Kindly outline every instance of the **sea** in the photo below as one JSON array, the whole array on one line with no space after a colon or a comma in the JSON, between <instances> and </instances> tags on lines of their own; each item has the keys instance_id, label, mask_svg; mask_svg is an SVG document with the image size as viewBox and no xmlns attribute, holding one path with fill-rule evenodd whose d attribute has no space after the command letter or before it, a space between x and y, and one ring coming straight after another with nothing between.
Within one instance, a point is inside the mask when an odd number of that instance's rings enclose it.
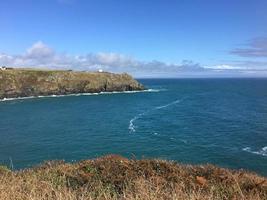
<instances>
[{"instance_id":1,"label":"sea","mask_svg":"<svg viewBox=\"0 0 267 200\"><path fill-rule=\"evenodd\" d=\"M233 169L243 169L258 173L267 177L267 79L246 79L222 78L220 79L142 79L138 80L148 89L142 92L108 93L42 97L22 99L5 99L0 102L0 164L15 169L22 169L37 165L48 160L64 160L68 162L75 162L81 160L94 158L108 154L118 154L130 158L150 158L170 160L185 164L212 164Z\"/></svg>"}]
</instances>

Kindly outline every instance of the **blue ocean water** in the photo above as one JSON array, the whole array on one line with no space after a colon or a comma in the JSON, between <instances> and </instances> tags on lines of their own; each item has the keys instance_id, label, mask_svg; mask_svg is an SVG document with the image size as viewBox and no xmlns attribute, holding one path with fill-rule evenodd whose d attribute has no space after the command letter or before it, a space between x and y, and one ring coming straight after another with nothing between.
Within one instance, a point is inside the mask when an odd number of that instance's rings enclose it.
<instances>
[{"instance_id":1,"label":"blue ocean water","mask_svg":"<svg viewBox=\"0 0 267 200\"><path fill-rule=\"evenodd\" d=\"M113 153L129 157L146 158L157 158L173 160L183 163L210 163L225 167L246 169L257 172L263 175L267 176L267 79L144 79L139 81L153 90L149 92L76 96L41 98L8 101L0 102L0 163L10 165L11 159L16 169L32 166L45 160L58 159L64 159L68 161L75 161Z\"/></svg>"}]
</instances>

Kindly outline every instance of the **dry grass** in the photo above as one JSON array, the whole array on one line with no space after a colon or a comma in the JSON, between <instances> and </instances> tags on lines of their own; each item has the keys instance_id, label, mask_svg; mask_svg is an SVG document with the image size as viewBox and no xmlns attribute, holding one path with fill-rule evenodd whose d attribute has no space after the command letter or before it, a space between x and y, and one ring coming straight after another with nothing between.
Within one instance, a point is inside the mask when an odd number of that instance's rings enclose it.
<instances>
[{"instance_id":1,"label":"dry grass","mask_svg":"<svg viewBox=\"0 0 267 200\"><path fill-rule=\"evenodd\" d=\"M48 200L52 199L65 200L106 199L128 199L132 200L151 199L163 199L161 200L174 199L202 200L209 199L229 199L234 200L243 199L250 200L267 199L267 179L254 174L241 171L234 171L220 168L210 165L200 166L182 165L171 162L159 160L131 160L115 155L111 155L92 160L88 160L73 164L56 161L48 162L38 167L21 171L17 171L13 172L3 167L0 168L0 199L13 200Z\"/></svg>"}]
</instances>

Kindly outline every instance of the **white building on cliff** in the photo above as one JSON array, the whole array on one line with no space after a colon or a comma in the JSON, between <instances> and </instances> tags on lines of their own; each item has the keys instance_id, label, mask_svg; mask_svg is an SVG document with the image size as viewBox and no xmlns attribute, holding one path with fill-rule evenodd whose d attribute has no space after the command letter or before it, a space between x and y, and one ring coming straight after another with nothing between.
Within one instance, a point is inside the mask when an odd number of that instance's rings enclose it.
<instances>
[{"instance_id":1,"label":"white building on cliff","mask_svg":"<svg viewBox=\"0 0 267 200\"><path fill-rule=\"evenodd\" d=\"M5 70L8 69L4 66L1 66L0 69L1 70Z\"/></svg>"}]
</instances>

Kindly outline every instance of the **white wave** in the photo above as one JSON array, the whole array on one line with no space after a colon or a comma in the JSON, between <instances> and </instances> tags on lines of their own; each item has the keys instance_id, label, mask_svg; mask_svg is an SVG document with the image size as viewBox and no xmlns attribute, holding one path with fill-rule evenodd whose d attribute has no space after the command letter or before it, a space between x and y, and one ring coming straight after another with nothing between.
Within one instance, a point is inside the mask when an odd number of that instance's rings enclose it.
<instances>
[{"instance_id":1,"label":"white wave","mask_svg":"<svg viewBox=\"0 0 267 200\"><path fill-rule=\"evenodd\" d=\"M160 92L160 90L154 89L146 89L148 90L144 90L124 91L118 91L108 92L90 93L78 93L72 94L60 95L56 95L38 96L34 96L22 97L10 98L6 98L0 99L0 102L6 101L19 100L31 99L38 98L45 98L58 97L75 96L82 96L99 95L116 94L131 93L135 93L152 92Z\"/></svg>"},{"instance_id":2,"label":"white wave","mask_svg":"<svg viewBox=\"0 0 267 200\"><path fill-rule=\"evenodd\" d=\"M246 147L242 149L244 151L255 154L265 156L267 156L267 146L264 147L257 151L254 151L250 148L252 147Z\"/></svg>"},{"instance_id":3,"label":"white wave","mask_svg":"<svg viewBox=\"0 0 267 200\"><path fill-rule=\"evenodd\" d=\"M168 104L160 106L158 106L154 109L160 109L168 107L175 104L180 103L180 100L175 100L177 101L174 101Z\"/></svg>"},{"instance_id":4,"label":"white wave","mask_svg":"<svg viewBox=\"0 0 267 200\"><path fill-rule=\"evenodd\" d=\"M134 123L135 121L148 113L150 113L152 111L162 109L176 104L181 102L180 98L179 100L176 100L164 105L155 107L149 110L142 113L140 113L131 119L130 119L128 128L130 132L135 132L136 130L136 125Z\"/></svg>"},{"instance_id":5,"label":"white wave","mask_svg":"<svg viewBox=\"0 0 267 200\"><path fill-rule=\"evenodd\" d=\"M129 128L130 132L135 132L137 127L135 126L134 122L138 119L140 118L148 112L148 111L141 113L137 115L129 121L129 125L128 130Z\"/></svg>"},{"instance_id":6,"label":"white wave","mask_svg":"<svg viewBox=\"0 0 267 200\"><path fill-rule=\"evenodd\" d=\"M129 127L128 127L131 132L135 132L135 128L134 121L138 118L136 117L132 118L129 122Z\"/></svg>"},{"instance_id":7,"label":"white wave","mask_svg":"<svg viewBox=\"0 0 267 200\"><path fill-rule=\"evenodd\" d=\"M126 91L119 91L107 92L93 93L96 94L114 94L129 93L136 93L151 92L159 92L162 90L152 89L149 89L145 90L140 90Z\"/></svg>"},{"instance_id":8,"label":"white wave","mask_svg":"<svg viewBox=\"0 0 267 200\"><path fill-rule=\"evenodd\" d=\"M183 139L181 139L179 140L185 144L188 144L188 141Z\"/></svg>"}]
</instances>

